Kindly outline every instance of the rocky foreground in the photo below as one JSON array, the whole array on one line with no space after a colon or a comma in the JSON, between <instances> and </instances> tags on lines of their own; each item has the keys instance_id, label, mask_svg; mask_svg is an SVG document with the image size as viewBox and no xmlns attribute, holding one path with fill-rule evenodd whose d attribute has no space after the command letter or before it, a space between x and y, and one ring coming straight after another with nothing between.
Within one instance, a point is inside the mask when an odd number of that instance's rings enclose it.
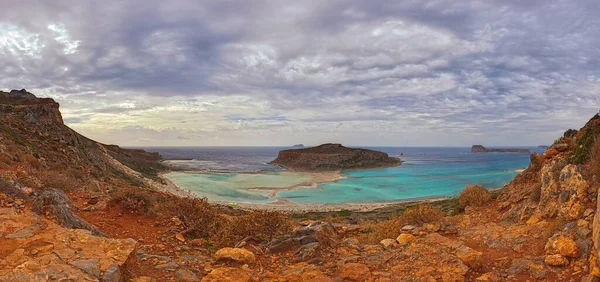
<instances>
[{"instance_id":1,"label":"rocky foreground","mask_svg":"<svg viewBox=\"0 0 600 282\"><path fill-rule=\"evenodd\" d=\"M398 205L366 213L343 211L324 213L283 214L277 212L244 210L210 204L203 200L177 197L161 191L159 155L100 144L81 136L64 125L57 104L50 99L38 99L24 91L0 92L0 201L0 281L343 281L597 281L600 276L600 216L598 202L600 183L600 135L600 116L595 116L580 130L569 130L542 154L532 154L530 166L504 187L495 198L482 187L468 187L459 198L425 204Z\"/></svg>"},{"instance_id":2,"label":"rocky foreground","mask_svg":"<svg viewBox=\"0 0 600 282\"><path fill-rule=\"evenodd\" d=\"M401 159L390 157L386 153L367 149L349 148L345 147L340 144L324 144L319 146L309 148L286 150L280 151L277 158L271 162L271 164L278 165L292 171L307 171L311 172L318 171L331 171L349 169L358 169L388 167L400 165Z\"/></svg>"}]
</instances>

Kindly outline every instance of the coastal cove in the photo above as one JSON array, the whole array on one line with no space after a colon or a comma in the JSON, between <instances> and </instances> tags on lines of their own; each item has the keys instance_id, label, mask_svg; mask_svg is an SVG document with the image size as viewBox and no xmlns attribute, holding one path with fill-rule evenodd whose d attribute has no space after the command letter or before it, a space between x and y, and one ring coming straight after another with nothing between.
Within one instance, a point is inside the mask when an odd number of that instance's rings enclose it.
<instances>
[{"instance_id":1,"label":"coastal cove","mask_svg":"<svg viewBox=\"0 0 600 282\"><path fill-rule=\"evenodd\" d=\"M181 188L187 190L200 197L206 197L213 202L241 204L276 205L321 205L373 203L388 203L421 199L456 196L466 185L478 184L490 189L500 188L517 174L516 170L526 167L529 163L529 154L511 153L494 153L472 154L470 148L428 147L388 147L370 148L385 152L394 157L401 157L404 163L396 167L362 170L342 171L340 175L324 175L320 173L300 173L283 171L278 167L268 165L269 160L274 158L282 147L189 147L185 148L147 148L159 152L167 158L190 158L169 164L186 169L201 170L193 172L172 172L164 176ZM540 149L528 147L534 152Z\"/></svg>"}]
</instances>

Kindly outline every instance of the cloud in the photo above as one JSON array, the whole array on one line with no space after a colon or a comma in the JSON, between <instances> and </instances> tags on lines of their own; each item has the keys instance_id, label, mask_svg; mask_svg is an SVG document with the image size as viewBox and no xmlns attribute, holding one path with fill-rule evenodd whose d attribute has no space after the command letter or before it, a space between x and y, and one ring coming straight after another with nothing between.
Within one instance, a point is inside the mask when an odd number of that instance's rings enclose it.
<instances>
[{"instance_id":1,"label":"cloud","mask_svg":"<svg viewBox=\"0 0 600 282\"><path fill-rule=\"evenodd\" d=\"M105 4L90 0L3 1L0 6L6 13L0 21L0 85L6 88L27 89L41 96L53 97L60 103L66 122L78 131L104 142L128 145L280 145L334 141L357 145L468 145L475 143L506 145L548 143L567 128L579 127L595 112L600 101L600 80L598 76L600 33L600 4L595 0L505 1L464 1L446 0L365 2L352 0L322 1L179 1L137 0Z\"/></svg>"}]
</instances>

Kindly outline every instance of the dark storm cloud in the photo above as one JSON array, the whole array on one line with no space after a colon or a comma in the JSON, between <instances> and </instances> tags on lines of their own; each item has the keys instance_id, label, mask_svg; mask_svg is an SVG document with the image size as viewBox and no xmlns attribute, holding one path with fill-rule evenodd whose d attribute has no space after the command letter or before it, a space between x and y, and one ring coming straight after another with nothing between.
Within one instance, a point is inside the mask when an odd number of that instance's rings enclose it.
<instances>
[{"instance_id":1,"label":"dark storm cloud","mask_svg":"<svg viewBox=\"0 0 600 282\"><path fill-rule=\"evenodd\" d=\"M565 128L577 126L593 114L600 103L598 69L600 54L600 3L592 0L506 1L431 0L426 1L135 1L3 1L0 7L5 12L0 22L0 84L6 88L31 88L57 98L68 116L65 120L80 124L91 131L100 126L99 117L115 121L101 128L113 126L115 130L137 125L152 128L157 132L174 131L173 136L188 136L196 124L225 139L239 137L227 135L234 131L262 136L271 132L280 136L282 120L290 130L307 134L331 131L343 133L351 143L362 127L384 129L391 134L410 134L410 128L415 126L432 133L454 134L453 143L470 142L466 134L486 134L499 143L510 142L523 135L520 128L535 128L547 138ZM512 128L512 135L499 134L500 129ZM531 136L521 142L537 142L541 139ZM144 131L144 140L149 139L153 131ZM391 138L380 138L385 143L395 142Z\"/></svg>"}]
</instances>

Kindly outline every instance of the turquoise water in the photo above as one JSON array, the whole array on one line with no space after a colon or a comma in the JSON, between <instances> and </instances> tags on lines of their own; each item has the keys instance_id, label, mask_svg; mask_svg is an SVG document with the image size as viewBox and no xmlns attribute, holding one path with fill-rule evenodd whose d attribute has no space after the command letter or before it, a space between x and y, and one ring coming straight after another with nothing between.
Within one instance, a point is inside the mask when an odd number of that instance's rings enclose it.
<instances>
[{"instance_id":1,"label":"turquoise water","mask_svg":"<svg viewBox=\"0 0 600 282\"><path fill-rule=\"evenodd\" d=\"M475 184L482 185L489 189L500 188L517 174L514 170L526 167L529 163L529 154L519 153L470 153L470 148L409 148L371 148L387 152L391 156L400 156L405 162L400 166L391 168L351 171L343 172L346 178L333 182L321 183L315 188L280 191L276 196L302 204L320 203L382 202L441 196L456 196L465 186ZM197 174L175 173L167 175L180 187L190 190L201 196L205 196L210 200L217 201L263 203L274 202L276 198L271 198L268 191L247 190L243 188L260 187L285 187L292 186L305 180L302 176L287 173L270 172L266 174L237 173L217 173ZM256 159L261 161L257 166L265 166L264 160L273 159L281 148L271 148L264 147L259 149L236 148L231 150L244 150L244 167L253 167L252 152L256 151ZM235 167L234 161L225 162L217 158L221 155L211 150L211 156L229 167ZM236 159L229 153L225 159ZM530 148L533 152L538 149ZM202 150L200 147L193 150Z\"/></svg>"},{"instance_id":2,"label":"turquoise water","mask_svg":"<svg viewBox=\"0 0 600 282\"><path fill-rule=\"evenodd\" d=\"M283 188L301 184L310 180L311 178L304 174L271 172L262 174L252 173L195 173L173 172L165 176L185 190L189 190L202 197L206 197L210 200L215 201L238 202L267 203L275 200L268 197L269 190L248 189L251 188Z\"/></svg>"}]
</instances>

